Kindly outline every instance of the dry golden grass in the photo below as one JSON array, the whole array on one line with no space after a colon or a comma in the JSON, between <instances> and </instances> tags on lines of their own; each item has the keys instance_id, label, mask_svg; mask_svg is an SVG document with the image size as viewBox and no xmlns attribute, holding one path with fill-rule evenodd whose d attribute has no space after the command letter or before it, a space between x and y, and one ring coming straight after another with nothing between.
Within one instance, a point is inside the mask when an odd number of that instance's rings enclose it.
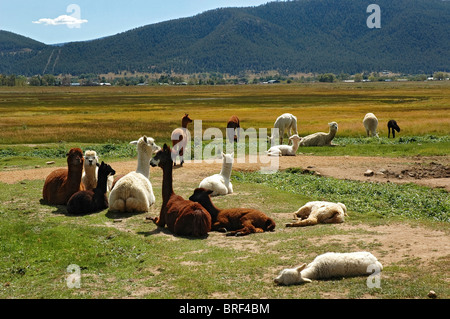
<instances>
[{"instance_id":1,"label":"dry golden grass","mask_svg":"<svg viewBox=\"0 0 450 319\"><path fill-rule=\"evenodd\" d=\"M450 130L450 81L439 82L314 84L222 86L162 86L140 87L48 87L0 88L0 111L2 115L0 122L0 144L40 143L63 141L90 142L127 141L145 134L162 139L169 139L171 131L179 126L184 113L189 113L192 119L203 120L203 129L210 127L225 128L228 118L234 114L238 115L244 128L271 128L275 120L280 114L288 112L297 116L300 136L315 132L328 130L327 122L334 121L339 123L339 136L361 136L365 134L361 121L367 112L374 112L379 120L380 135L387 135L386 122L392 118L397 120L402 129L402 136L428 134L447 135Z\"/></svg>"}]
</instances>

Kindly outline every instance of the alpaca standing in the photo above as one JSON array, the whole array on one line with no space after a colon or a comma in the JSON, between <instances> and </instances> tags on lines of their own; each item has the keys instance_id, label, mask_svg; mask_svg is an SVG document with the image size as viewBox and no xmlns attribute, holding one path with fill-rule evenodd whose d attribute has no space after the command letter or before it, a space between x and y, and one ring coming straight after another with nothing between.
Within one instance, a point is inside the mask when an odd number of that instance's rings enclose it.
<instances>
[{"instance_id":1,"label":"alpaca standing","mask_svg":"<svg viewBox=\"0 0 450 319\"><path fill-rule=\"evenodd\" d=\"M180 156L180 166L182 166L184 162L184 151L187 145L188 141L190 141L190 134L187 128L188 124L192 122L187 113L182 119L182 127L174 130L171 135L173 156L173 162L176 166L176 156Z\"/></svg>"},{"instance_id":2,"label":"alpaca standing","mask_svg":"<svg viewBox=\"0 0 450 319\"><path fill-rule=\"evenodd\" d=\"M313 201L308 203L301 207L298 211L294 213L295 222L286 224L286 227L299 227L306 226L315 225L319 223L340 223L344 222L344 217L347 216L347 210L345 205L341 203L335 203L323 201Z\"/></svg>"},{"instance_id":3,"label":"alpaca standing","mask_svg":"<svg viewBox=\"0 0 450 319\"><path fill-rule=\"evenodd\" d=\"M383 268L382 264L369 252L337 253L330 252L317 256L310 264L306 265L305 263L295 268L282 270L279 275L274 280L275 283L284 285L288 285L311 282L314 279L326 279L336 277L343 277L366 276L370 274L374 270L379 273Z\"/></svg>"},{"instance_id":4,"label":"alpaca standing","mask_svg":"<svg viewBox=\"0 0 450 319\"><path fill-rule=\"evenodd\" d=\"M233 143L233 141L238 142L240 133L240 122L239 118L235 115L234 115L232 116L231 116L227 123L227 128L226 132L230 143Z\"/></svg>"},{"instance_id":5,"label":"alpaca standing","mask_svg":"<svg viewBox=\"0 0 450 319\"><path fill-rule=\"evenodd\" d=\"M287 133L289 137L295 134L298 134L297 125L297 118L293 115L289 113L284 113L286 114L283 114L277 118L274 124L274 128L278 130L279 136L279 143L283 145L283 140L285 132ZM271 142L272 146L275 142L276 135L277 134L273 135L269 138Z\"/></svg>"},{"instance_id":6,"label":"alpaca standing","mask_svg":"<svg viewBox=\"0 0 450 319\"><path fill-rule=\"evenodd\" d=\"M154 204L155 198L150 180L149 181L150 167L149 162L154 152L158 151L161 148L154 143L154 139L143 136L137 141L130 142L130 144L137 145L138 159L137 169L120 178L115 184L109 195L109 203L111 211L128 212L147 212L150 206Z\"/></svg>"},{"instance_id":7,"label":"alpaca standing","mask_svg":"<svg viewBox=\"0 0 450 319\"><path fill-rule=\"evenodd\" d=\"M162 195L163 200L159 217L152 218L153 222L160 227L165 227L165 224L171 232L177 235L199 237L205 236L211 229L211 216L201 205L192 201L183 199L181 196L175 194L173 190L173 170L172 151L165 143L163 149L157 152L157 154L151 159L150 163L153 167L158 166L162 168L163 172Z\"/></svg>"},{"instance_id":8,"label":"alpaca standing","mask_svg":"<svg viewBox=\"0 0 450 319\"><path fill-rule=\"evenodd\" d=\"M211 230L224 232L228 231L227 236L244 236L253 233L261 233L265 231L273 231L276 225L274 221L262 212L255 209L243 208L219 209L212 202L210 196L213 191L202 188L197 188L189 199L199 203L208 211L211 216L212 224Z\"/></svg>"},{"instance_id":9,"label":"alpaca standing","mask_svg":"<svg viewBox=\"0 0 450 319\"><path fill-rule=\"evenodd\" d=\"M55 170L48 175L44 183L43 190L43 198L48 204L59 205L66 205L70 197L75 193L85 188L81 181L84 161L82 150L78 148L71 148L67 155L67 169L64 168Z\"/></svg>"},{"instance_id":10,"label":"alpaca standing","mask_svg":"<svg viewBox=\"0 0 450 319\"><path fill-rule=\"evenodd\" d=\"M296 134L289 138L290 141L292 141L292 145L277 145L273 146L267 151L266 152L268 156L295 156L300 144L299 143L303 140Z\"/></svg>"},{"instance_id":11,"label":"alpaca standing","mask_svg":"<svg viewBox=\"0 0 450 319\"><path fill-rule=\"evenodd\" d=\"M329 146L333 145L331 143L335 136L338 130L338 124L335 122L330 122L332 123L328 123L329 127L329 133L320 132L316 133L303 137L300 143L300 146Z\"/></svg>"},{"instance_id":12,"label":"alpaca standing","mask_svg":"<svg viewBox=\"0 0 450 319\"><path fill-rule=\"evenodd\" d=\"M390 136L391 129L392 131L392 135L394 139L395 137L395 131L400 132L400 128L395 120L389 120L387 124L388 130L388 139Z\"/></svg>"},{"instance_id":13,"label":"alpaca standing","mask_svg":"<svg viewBox=\"0 0 450 319\"><path fill-rule=\"evenodd\" d=\"M234 156L233 158L234 153L226 154L222 153L223 162L221 172L205 178L201 181L199 187L211 190L213 191L212 196L225 195L233 193L233 187L230 181Z\"/></svg>"},{"instance_id":14,"label":"alpaca standing","mask_svg":"<svg viewBox=\"0 0 450 319\"><path fill-rule=\"evenodd\" d=\"M115 172L110 165L106 164L102 161L99 166L98 173L98 181L96 186L94 189L90 190L79 191L71 196L67 204L67 210L69 214L86 214L96 212L108 208L107 187L108 177L114 175Z\"/></svg>"},{"instance_id":15,"label":"alpaca standing","mask_svg":"<svg viewBox=\"0 0 450 319\"><path fill-rule=\"evenodd\" d=\"M372 137L378 137L377 128L378 124L378 120L374 114L372 113L367 113L364 118L363 120L363 124L366 131L368 138L371 134Z\"/></svg>"}]
</instances>

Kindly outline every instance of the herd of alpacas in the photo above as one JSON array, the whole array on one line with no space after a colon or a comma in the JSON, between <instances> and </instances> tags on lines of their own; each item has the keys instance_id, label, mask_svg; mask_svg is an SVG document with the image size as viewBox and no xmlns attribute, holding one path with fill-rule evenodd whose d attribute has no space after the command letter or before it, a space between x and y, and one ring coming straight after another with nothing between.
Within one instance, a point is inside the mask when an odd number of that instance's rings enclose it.
<instances>
[{"instance_id":1,"label":"herd of alpacas","mask_svg":"<svg viewBox=\"0 0 450 319\"><path fill-rule=\"evenodd\" d=\"M52 205L66 205L68 214L75 215L83 215L98 212L108 208L112 211L123 213L146 213L155 202L155 198L150 180L150 167L160 167L163 173L162 190L162 202L159 216L150 219L159 227L166 227L172 234L181 236L204 237L211 231L225 232L227 236L242 236L270 231L274 231L276 225L274 220L259 210L250 208L217 208L212 201L212 197L234 193L231 178L234 155L222 153L222 168L220 173L209 176L200 181L199 185L187 200L173 191L173 168L176 164L176 157L180 157L180 167L184 163L183 152L189 139L187 127L192 121L186 113L182 119L182 127L174 130L171 135L172 148L165 143L161 149L152 138L144 135L138 140L129 143L137 146L137 169L125 175L115 176L114 168L103 162L99 163L99 157L95 151L86 150L84 154L80 148L72 148L67 154L67 168L56 169L47 176L43 188L43 198L46 203ZM354 252L352 253L327 253L316 257L312 263L282 270L274 280L275 284L288 285L309 282L313 279L324 279L332 277L368 276L368 265L375 265L380 272L383 267L370 252ZM297 119L294 115L286 113L277 118L273 126L279 130L279 136L273 135L268 139L272 142L278 137L280 144L272 147L266 152L268 156L295 156L299 146L331 146L338 129L337 122L329 122L329 133L318 132L304 137L298 136ZM294 213L294 222L284 224L288 227L300 227L320 224L343 223L347 213L347 207L342 203L335 203L323 201L313 201L307 203ZM377 137L378 118L372 113L367 113L363 120L363 125L368 136ZM235 130L233 135L227 129L228 139L232 143L239 139L240 122L238 116L232 116L227 123L227 127ZM389 138L392 129L393 138L400 129L395 120L388 121ZM285 132L288 136L288 145L282 144Z\"/></svg>"}]
</instances>

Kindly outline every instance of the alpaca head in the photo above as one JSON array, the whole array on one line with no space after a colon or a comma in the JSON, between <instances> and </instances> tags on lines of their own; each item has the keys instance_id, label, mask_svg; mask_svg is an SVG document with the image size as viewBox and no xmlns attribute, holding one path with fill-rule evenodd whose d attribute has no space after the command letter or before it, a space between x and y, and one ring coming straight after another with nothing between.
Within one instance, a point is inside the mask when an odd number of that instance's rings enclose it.
<instances>
[{"instance_id":1,"label":"alpaca head","mask_svg":"<svg viewBox=\"0 0 450 319\"><path fill-rule=\"evenodd\" d=\"M337 122L332 122L328 123L328 124L330 128L330 131L336 131L338 130L338 126Z\"/></svg>"},{"instance_id":2,"label":"alpaca head","mask_svg":"<svg viewBox=\"0 0 450 319\"><path fill-rule=\"evenodd\" d=\"M103 176L107 177L111 175L115 175L116 172L115 171L111 166L107 164L102 161L99 167L98 174L99 176Z\"/></svg>"},{"instance_id":3,"label":"alpaca head","mask_svg":"<svg viewBox=\"0 0 450 319\"><path fill-rule=\"evenodd\" d=\"M306 282L311 282L311 280L306 278L302 278L301 271L306 267L306 263L301 265L295 268L290 268L282 270L279 274L274 280L275 283L281 285L289 285L301 283Z\"/></svg>"},{"instance_id":4,"label":"alpaca head","mask_svg":"<svg viewBox=\"0 0 450 319\"><path fill-rule=\"evenodd\" d=\"M150 165L153 167L159 166L159 167L163 168L167 165L173 166L172 153L172 152L170 148L167 144L164 144L163 149L158 151L154 157L150 159Z\"/></svg>"},{"instance_id":5,"label":"alpaca head","mask_svg":"<svg viewBox=\"0 0 450 319\"><path fill-rule=\"evenodd\" d=\"M98 166L98 157L96 152L91 150L86 150L84 156L84 166L86 170L89 167L94 167Z\"/></svg>"},{"instance_id":6,"label":"alpaca head","mask_svg":"<svg viewBox=\"0 0 450 319\"><path fill-rule=\"evenodd\" d=\"M342 208L345 215L347 215L347 209L345 204L338 202L337 204Z\"/></svg>"},{"instance_id":7,"label":"alpaca head","mask_svg":"<svg viewBox=\"0 0 450 319\"><path fill-rule=\"evenodd\" d=\"M293 142L293 144L295 144L301 141L302 138L300 137L296 134L292 135L290 138L289 136L289 140Z\"/></svg>"},{"instance_id":8,"label":"alpaca head","mask_svg":"<svg viewBox=\"0 0 450 319\"><path fill-rule=\"evenodd\" d=\"M153 138L149 137L148 137L144 135L138 141L134 141L130 142L130 144L137 145L138 154L145 154L149 156L150 157L155 153L161 149L158 145L156 145Z\"/></svg>"},{"instance_id":9,"label":"alpaca head","mask_svg":"<svg viewBox=\"0 0 450 319\"><path fill-rule=\"evenodd\" d=\"M80 148L73 148L66 154L67 156L67 162L69 167L73 167L82 168L84 164L83 152L82 151Z\"/></svg>"},{"instance_id":10,"label":"alpaca head","mask_svg":"<svg viewBox=\"0 0 450 319\"><path fill-rule=\"evenodd\" d=\"M213 192L213 190L208 190L204 188L196 188L194 191L193 196L192 194L189 198L189 200L200 203L202 206L206 205L211 204L210 194L214 193Z\"/></svg>"},{"instance_id":11,"label":"alpaca head","mask_svg":"<svg viewBox=\"0 0 450 319\"><path fill-rule=\"evenodd\" d=\"M229 164L231 165L233 163L234 159L234 152L233 152L230 154L226 154L222 152L223 165L224 164Z\"/></svg>"},{"instance_id":12,"label":"alpaca head","mask_svg":"<svg viewBox=\"0 0 450 319\"><path fill-rule=\"evenodd\" d=\"M186 112L185 115L182 119L182 127L186 127L185 128L188 126L186 125L192 122L192 120Z\"/></svg>"}]
</instances>

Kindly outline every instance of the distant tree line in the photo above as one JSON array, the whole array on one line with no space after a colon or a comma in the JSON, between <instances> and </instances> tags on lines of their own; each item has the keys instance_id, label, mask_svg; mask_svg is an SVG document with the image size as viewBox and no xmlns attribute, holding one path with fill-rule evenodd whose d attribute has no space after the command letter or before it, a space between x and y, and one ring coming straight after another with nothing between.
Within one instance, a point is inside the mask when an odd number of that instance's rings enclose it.
<instances>
[{"instance_id":1,"label":"distant tree line","mask_svg":"<svg viewBox=\"0 0 450 319\"><path fill-rule=\"evenodd\" d=\"M73 85L88 86L106 85L119 86L154 85L223 85L285 83L293 83L324 82L329 83L346 81L350 80L356 82L369 81L373 82L380 81L404 80L413 81L424 81L431 78L434 80L447 80L450 74L440 71L432 74L402 75L393 75L388 72L364 72L351 75L347 73L336 74L332 73L313 74L297 76L277 74L271 75L246 75L230 76L217 72L186 75L177 75L163 74L159 75L151 74L146 74L136 75L131 72L123 72L111 77L89 73L73 76L69 75L55 76L51 74L39 75L28 77L21 75L9 74L11 75L0 74L0 86L69 86Z\"/></svg>"}]
</instances>

